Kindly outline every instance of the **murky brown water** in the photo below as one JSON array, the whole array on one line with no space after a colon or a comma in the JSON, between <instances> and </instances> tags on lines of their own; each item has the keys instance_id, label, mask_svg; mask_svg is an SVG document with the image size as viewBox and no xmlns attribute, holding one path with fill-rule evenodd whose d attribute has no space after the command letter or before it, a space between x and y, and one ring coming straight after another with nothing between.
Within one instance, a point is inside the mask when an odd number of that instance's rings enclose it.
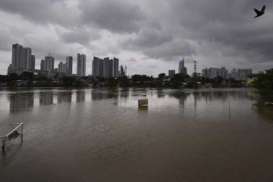
<instances>
[{"instance_id":1,"label":"murky brown water","mask_svg":"<svg viewBox=\"0 0 273 182\"><path fill-rule=\"evenodd\" d=\"M7 182L21 181L32 182L102 182L106 181L121 182L170 182L174 181L193 182L254 181L264 182L273 181L273 118L271 112L261 112L255 106L254 91L242 89L190 91L137 89L121 90L88 90L59 90L9 91L0 91L0 134L5 133L12 125L22 120L25 124L24 143L20 146L20 140L10 141L6 155L0 155L0 181ZM137 99L145 96L149 97L149 110L140 112L137 108Z\"/></svg>"}]
</instances>

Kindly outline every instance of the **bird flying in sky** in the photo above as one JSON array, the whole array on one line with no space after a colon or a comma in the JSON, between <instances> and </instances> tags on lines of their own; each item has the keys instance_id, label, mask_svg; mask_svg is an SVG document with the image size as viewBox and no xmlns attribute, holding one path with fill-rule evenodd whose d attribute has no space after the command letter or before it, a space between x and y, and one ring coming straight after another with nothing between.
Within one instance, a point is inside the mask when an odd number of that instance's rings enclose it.
<instances>
[{"instance_id":1,"label":"bird flying in sky","mask_svg":"<svg viewBox=\"0 0 273 182\"><path fill-rule=\"evenodd\" d=\"M263 15L264 15L266 8L266 6L264 5L261 10L259 10L255 8L254 10L256 14L255 18L257 18Z\"/></svg>"}]
</instances>

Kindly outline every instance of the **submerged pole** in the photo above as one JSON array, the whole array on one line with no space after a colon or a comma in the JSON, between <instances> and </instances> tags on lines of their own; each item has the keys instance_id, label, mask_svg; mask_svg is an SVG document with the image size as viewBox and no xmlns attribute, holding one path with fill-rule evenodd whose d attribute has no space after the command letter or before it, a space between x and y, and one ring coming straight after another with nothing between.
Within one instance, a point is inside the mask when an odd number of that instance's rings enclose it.
<instances>
[{"instance_id":1,"label":"submerged pole","mask_svg":"<svg viewBox=\"0 0 273 182\"><path fill-rule=\"evenodd\" d=\"M2 138L2 152L5 153L6 149L5 151L6 145L6 138Z\"/></svg>"}]
</instances>

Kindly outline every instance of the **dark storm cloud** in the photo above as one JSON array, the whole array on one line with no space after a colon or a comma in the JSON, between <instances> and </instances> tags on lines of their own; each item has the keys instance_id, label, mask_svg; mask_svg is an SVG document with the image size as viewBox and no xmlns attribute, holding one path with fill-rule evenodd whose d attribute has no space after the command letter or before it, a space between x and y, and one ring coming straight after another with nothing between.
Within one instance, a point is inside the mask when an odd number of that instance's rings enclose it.
<instances>
[{"instance_id":1,"label":"dark storm cloud","mask_svg":"<svg viewBox=\"0 0 273 182\"><path fill-rule=\"evenodd\" d=\"M17 40L38 50L41 55L54 51L62 56L78 51L85 50L91 54L100 52L100 56L118 52L126 58L136 56L136 60L142 57L153 60L170 61L177 61L182 57L196 56L206 64L211 63L208 59L213 59L220 65L226 66L230 64L237 66L243 63L248 66L254 65L258 67L260 63L269 65L273 59L273 2L268 0L169 0L96 0L0 0L0 15L6 15L0 22L0 50L10 50L10 44ZM265 3L267 6L266 15L254 20L253 8L261 8ZM13 32L18 29L20 33Z\"/></svg>"},{"instance_id":2,"label":"dark storm cloud","mask_svg":"<svg viewBox=\"0 0 273 182\"><path fill-rule=\"evenodd\" d=\"M189 57L195 54L196 53L195 50L192 45L191 45L187 42L177 42L173 41L175 42L170 42L166 44L164 44L160 46L147 49L146 49L143 51L147 56L158 59L161 59L165 61L176 61L180 59L182 58L180 57Z\"/></svg>"},{"instance_id":3,"label":"dark storm cloud","mask_svg":"<svg viewBox=\"0 0 273 182\"><path fill-rule=\"evenodd\" d=\"M8 30L2 29L4 30L0 30L0 50L3 51L8 51L10 48L10 44L11 36Z\"/></svg>"},{"instance_id":4,"label":"dark storm cloud","mask_svg":"<svg viewBox=\"0 0 273 182\"><path fill-rule=\"evenodd\" d=\"M272 2L268 0L261 1L251 0L230 1L222 0L212 0L192 1L188 0L182 1L175 0L171 3L173 11L178 13L173 15L173 17L188 32L189 38L195 41L204 41L208 42L213 41L219 43L219 49L227 47L231 47L233 50L232 52L243 57L249 61L255 62L273 60L272 45L273 47L273 25L271 22L273 17L271 12L272 10ZM253 8L260 8L263 4L267 4L267 14L260 19L253 19L254 15ZM177 11L183 7L183 11ZM223 54L229 54L224 52L223 52Z\"/></svg>"},{"instance_id":5,"label":"dark storm cloud","mask_svg":"<svg viewBox=\"0 0 273 182\"><path fill-rule=\"evenodd\" d=\"M133 38L131 38L127 43L130 47L130 45L134 45L138 48L150 48L159 46L167 42L173 41L171 40L173 39L172 35L165 33L161 32L160 29L161 28L155 29L154 28L146 29L145 28L141 30L137 37Z\"/></svg>"},{"instance_id":6,"label":"dark storm cloud","mask_svg":"<svg viewBox=\"0 0 273 182\"><path fill-rule=\"evenodd\" d=\"M136 37L132 38L124 42L123 46L126 48L137 51L141 50L145 55L151 57L151 58L162 59L166 61L170 61L177 60L184 56L190 56L196 53L195 52L193 45L192 45L184 39L180 39L179 37L173 37L173 35L168 32L164 32L161 28L156 29L152 28L150 29L143 29Z\"/></svg>"},{"instance_id":7,"label":"dark storm cloud","mask_svg":"<svg viewBox=\"0 0 273 182\"><path fill-rule=\"evenodd\" d=\"M100 1L102 0L92 1L85 1L81 0L79 6L82 12L82 17L84 22L88 24L95 25L101 28L117 33L128 33L137 32L140 28L139 22L144 19L143 15L139 7L126 1L114 0Z\"/></svg>"},{"instance_id":8,"label":"dark storm cloud","mask_svg":"<svg viewBox=\"0 0 273 182\"><path fill-rule=\"evenodd\" d=\"M68 1L60 0L1 0L0 3L0 10L15 14L21 15L27 19L40 24L47 23L51 23L64 25L66 26L75 24L78 17L77 14L77 9L73 8L70 8L67 2Z\"/></svg>"},{"instance_id":9,"label":"dark storm cloud","mask_svg":"<svg viewBox=\"0 0 273 182\"><path fill-rule=\"evenodd\" d=\"M154 19L160 24L163 30L157 30L149 29L145 24L145 29L136 34L134 37L126 41L124 46L136 50L141 50L147 55L156 58L160 58L164 60L173 60L170 58L175 58L181 56L190 56L194 54L198 57L198 51L195 45L201 49L208 49L204 46L218 45L216 51L209 53L213 55L215 52L225 57L234 58L235 63L237 58L246 62L267 62L273 60L273 53L272 49L273 45L272 2L268 0L263 0L259 1L253 0L227 1L229 0L200 0L196 1L188 0L170 0L166 2L159 0L157 4L161 3L162 11L157 10L158 15L153 15ZM267 11L265 15L259 19L253 19L254 15L253 8L259 8L266 3ZM220 62L226 59L218 60ZM224 62L222 64L228 64Z\"/></svg>"},{"instance_id":10,"label":"dark storm cloud","mask_svg":"<svg viewBox=\"0 0 273 182\"><path fill-rule=\"evenodd\" d=\"M98 40L100 38L100 34L96 31L92 31L84 28L77 28L61 34L61 37L64 42L69 43L78 43L88 47L90 43L90 41L94 40Z\"/></svg>"}]
</instances>

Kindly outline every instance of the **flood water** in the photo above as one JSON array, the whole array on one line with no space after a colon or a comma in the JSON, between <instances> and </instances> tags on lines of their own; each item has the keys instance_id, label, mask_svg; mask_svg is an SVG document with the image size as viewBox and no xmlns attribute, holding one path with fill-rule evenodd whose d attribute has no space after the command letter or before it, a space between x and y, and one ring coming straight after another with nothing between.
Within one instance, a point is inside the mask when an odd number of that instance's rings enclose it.
<instances>
[{"instance_id":1,"label":"flood water","mask_svg":"<svg viewBox=\"0 0 273 182\"><path fill-rule=\"evenodd\" d=\"M30 182L162 182L232 182L252 181L266 182L273 181L273 116L271 111L264 112L256 106L256 95L253 90L247 89L203 90L198 91L186 90L120 89L115 90L99 89L71 90L51 89L43 89L39 90L0 91L0 135L3 135L18 122L24 122L24 141L21 145L19 139L8 142L7 153L0 156L0 182L7 182L25 181ZM146 96L149 100L149 110L137 110L137 100Z\"/></svg>"}]
</instances>

